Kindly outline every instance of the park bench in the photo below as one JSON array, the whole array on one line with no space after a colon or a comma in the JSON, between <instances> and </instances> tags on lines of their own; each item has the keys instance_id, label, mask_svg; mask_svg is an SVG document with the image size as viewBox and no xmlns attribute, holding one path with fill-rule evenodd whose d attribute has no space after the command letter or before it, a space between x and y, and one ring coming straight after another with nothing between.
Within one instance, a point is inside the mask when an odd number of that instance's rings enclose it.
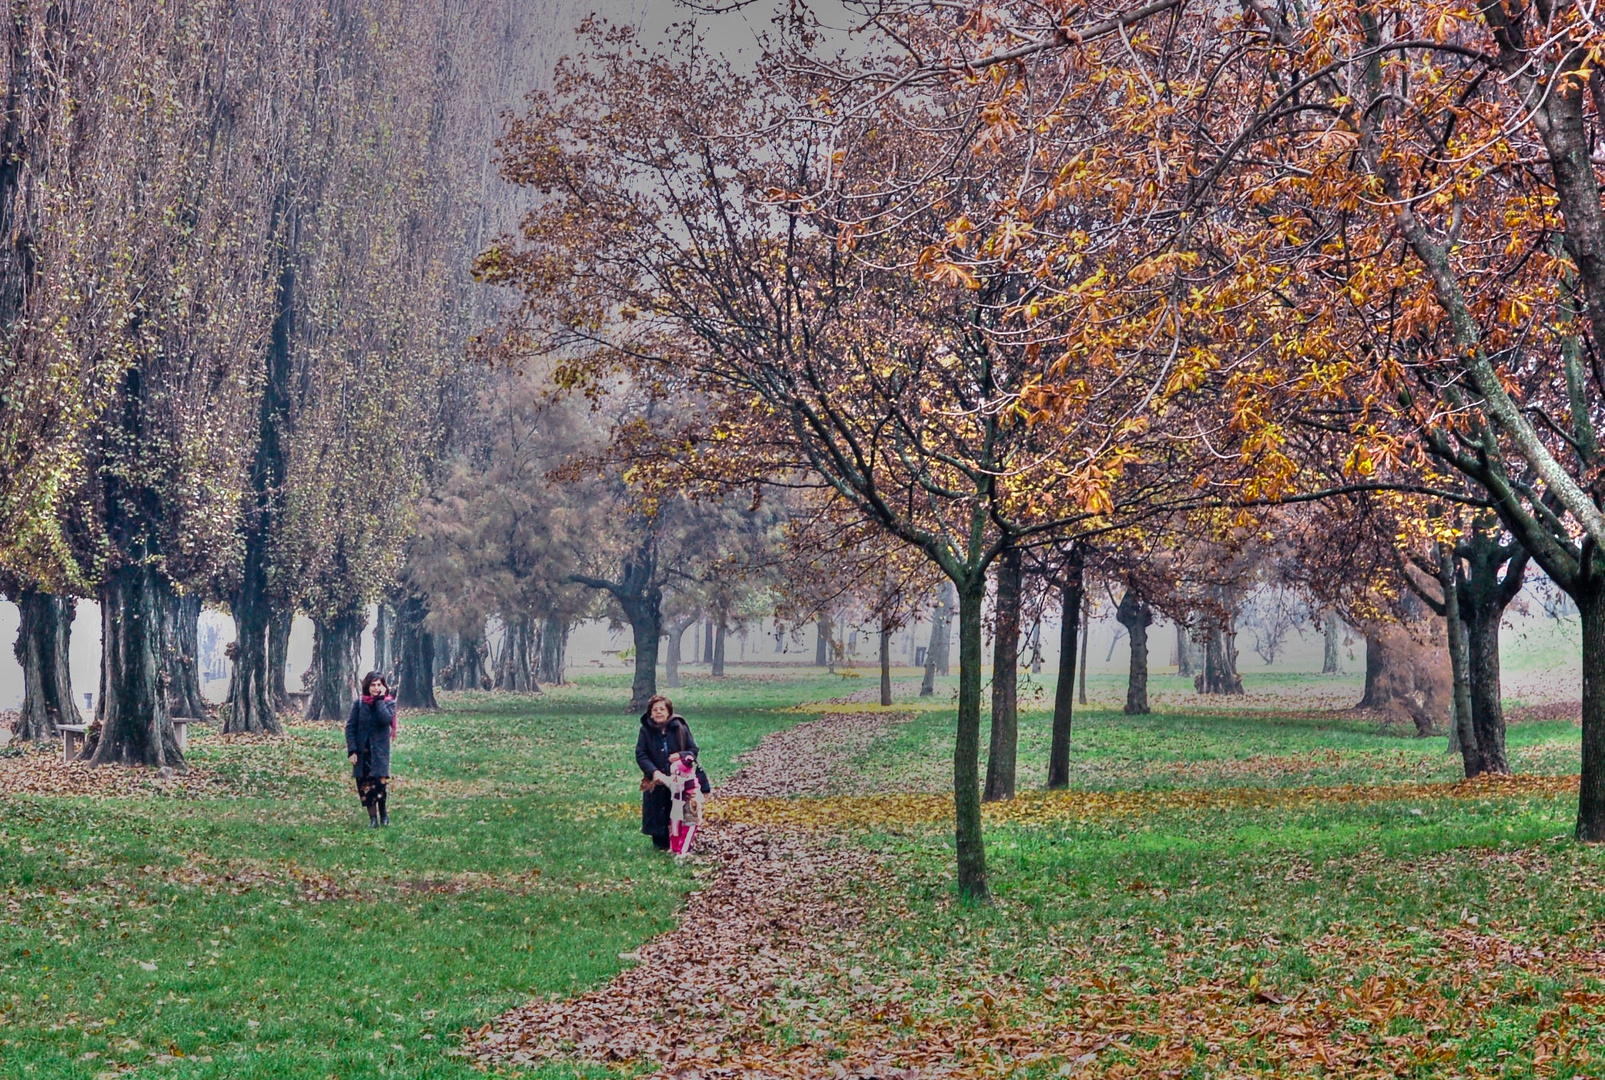
<instances>
[{"instance_id":1,"label":"park bench","mask_svg":"<svg viewBox=\"0 0 1605 1080\"><path fill-rule=\"evenodd\" d=\"M70 763L73 759L75 754L84 744L88 725L79 725L57 724L56 727L61 736L63 743L63 763Z\"/></svg>"}]
</instances>

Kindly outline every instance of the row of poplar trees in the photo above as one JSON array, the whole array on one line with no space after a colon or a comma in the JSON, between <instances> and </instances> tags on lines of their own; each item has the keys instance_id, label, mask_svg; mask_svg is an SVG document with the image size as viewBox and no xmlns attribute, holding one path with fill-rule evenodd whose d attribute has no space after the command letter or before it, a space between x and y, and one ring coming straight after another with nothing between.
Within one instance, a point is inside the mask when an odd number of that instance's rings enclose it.
<instances>
[{"instance_id":1,"label":"row of poplar trees","mask_svg":"<svg viewBox=\"0 0 1605 1080\"><path fill-rule=\"evenodd\" d=\"M227 605L238 627L224 731L275 731L291 617L299 610L314 619L323 690L346 696L367 605L394 583L428 465L469 388L463 348L476 319L467 264L493 222L482 197L495 180L486 165L512 35L496 16L457 0L174 0L17 0L0 34L0 588L23 613L17 650L27 679L23 737L49 736L53 723L76 721L65 659L76 599L99 601L103 650L100 690L84 758L96 764L182 765L170 717L199 709L194 625L203 601Z\"/></svg>"}]
</instances>

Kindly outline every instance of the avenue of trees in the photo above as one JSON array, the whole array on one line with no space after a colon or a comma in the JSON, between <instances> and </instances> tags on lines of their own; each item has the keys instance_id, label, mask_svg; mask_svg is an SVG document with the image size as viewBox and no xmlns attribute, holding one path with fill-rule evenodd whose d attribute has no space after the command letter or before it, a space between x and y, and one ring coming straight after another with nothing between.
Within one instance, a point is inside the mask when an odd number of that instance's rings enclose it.
<instances>
[{"instance_id":1,"label":"avenue of trees","mask_svg":"<svg viewBox=\"0 0 1605 1080\"><path fill-rule=\"evenodd\" d=\"M756 66L736 67L689 33L658 49L619 28L597 26L505 140L507 178L536 194L520 232L480 258L479 276L520 291L509 333L559 364L558 383L604 397L620 384L655 397L677 422L627 450L660 486L786 487L816 512L852 515L907 546L951 582L956 594L960 679L954 773L960 889L986 894L979 801L1012 792L1012 776L978 776L984 599L993 580L997 672L1013 667L1021 568L1027 556L1072 604L1093 564L1122 585L1116 613L1132 644L1128 712L1145 712L1146 627L1167 608L1199 647L1201 689L1239 694L1237 620L1253 586L1291 587L1367 632L1367 705L1393 704L1426 733L1453 715L1468 774L1508 771L1498 693L1497 626L1531 559L1576 602L1584 620L1584 749L1577 837L1605 840L1605 609L1596 551L1605 529L1594 484L1601 374L1593 335L1605 326L1605 223L1592 156L1601 117L1594 58L1602 40L1583 5L1364 3L1308 6L1247 0L1235 11L1177 0L1125 5L994 3L966 8L892 0L857 5L867 31L839 55L806 11L781 28ZM995 681L990 762L1011 768L1012 693ZM1449 654L1452 687L1431 678L1433 649ZM1074 656L1074 620L1065 618L1064 656Z\"/></svg>"},{"instance_id":2,"label":"avenue of trees","mask_svg":"<svg viewBox=\"0 0 1605 1080\"><path fill-rule=\"evenodd\" d=\"M1605 412L1605 221L1597 172L1605 34L1575 2L1130 2L852 0L850 39L798 4L751 56L720 55L690 22L662 42L588 20L547 86L509 114L518 18L494 4L186 0L166 6L19 2L5 31L0 276L0 590L20 607L26 738L76 718L64 662L76 600L99 601L105 657L87 760L181 766L169 717L200 711L193 628L203 603L228 609L237 627L225 731L276 730L291 617L310 616L317 633L307 715L338 720L353 693L359 636L376 602L375 654L409 707L433 707L436 689L530 692L563 679L569 629L599 616L631 631L631 709L680 680L688 646L722 675L727 636L763 617L816 640L821 667L844 658L843 632L872 639L887 705L892 635L928 624L923 693L956 668L955 835L960 890L987 896L980 804L1016 794L1018 674L1040 662L1043 623L1060 625L1047 784L1064 788L1093 608L1116 620L1128 653L1127 714L1147 713L1151 655L1169 650L1202 695L1243 694L1245 653L1272 664L1294 626L1318 629L1333 673L1347 633L1364 642L1364 708L1448 740L1468 776L1508 773L1497 630L1524 583L1542 574L1574 603L1583 623L1583 762L1576 837L1605 841L1605 529L1597 428Z\"/></svg>"}]
</instances>

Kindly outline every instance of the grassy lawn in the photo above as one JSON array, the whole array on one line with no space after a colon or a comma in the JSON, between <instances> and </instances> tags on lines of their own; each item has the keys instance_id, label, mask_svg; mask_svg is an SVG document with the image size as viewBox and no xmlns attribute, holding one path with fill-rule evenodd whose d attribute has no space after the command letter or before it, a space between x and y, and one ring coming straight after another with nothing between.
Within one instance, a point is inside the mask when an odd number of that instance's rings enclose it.
<instances>
[{"instance_id":1,"label":"grassy lawn","mask_svg":"<svg viewBox=\"0 0 1605 1080\"><path fill-rule=\"evenodd\" d=\"M1570 841L1576 796L1388 801L1278 810L1234 805L1231 790L1212 805L1102 823L1067 822L990 828L987 848L996 904L983 909L955 902L946 832L884 834L866 840L884 850L898 886L871 907L883 915L865 930L868 951L852 961L883 974L882 1000L908 1003L899 1024L870 1036L882 1042L909 1031L950 1032L955 1042L1015 1031L1018 1075L1053 1075L1073 1050L1034 1070L1023 1053L1067 1032L1083 1032L1093 1075L1307 1075L1323 1071L1320 1059L1286 1054L1303 1034L1341 1049L1326 1075L1598 1077L1605 1065L1605 852ZM856 1022L844 1016L839 1037L850 1038Z\"/></svg>"},{"instance_id":2,"label":"grassy lawn","mask_svg":"<svg viewBox=\"0 0 1605 1080\"><path fill-rule=\"evenodd\" d=\"M243 743L196 736L190 760L221 778L214 798L0 799L0 1077L92 1078L137 1065L139 1076L248 1078L469 1077L483 1074L447 1053L459 1033L532 996L575 991L607 979L624 965L617 955L670 926L691 878L651 850L627 804L637 798L633 746L638 722L618 710L628 686L621 677L594 677L536 699L461 694L436 716L403 718L390 830L371 831L351 789L339 731L297 725L285 741ZM691 684L674 696L693 724L714 778L766 733L806 718L783 707L842 692L840 679L805 675L780 682L757 674Z\"/></svg>"},{"instance_id":3,"label":"grassy lawn","mask_svg":"<svg viewBox=\"0 0 1605 1080\"><path fill-rule=\"evenodd\" d=\"M1169 711L1135 719L1095 706L1076 716L1072 785L1129 807L1089 819L1074 812L991 824L987 841L996 905L976 909L953 898L950 835L942 823L854 832L850 840L884 853L886 871L841 939L840 988L778 1039L986 1044L999 1074L1055 1076L1073 1059L1093 1075L1601 1076L1605 1064L1605 851L1569 842L1575 795L1491 789L1464 796L1257 799L1254 791L1441 782L1459 775L1440 740L1299 710ZM533 997L570 995L613 977L636 944L670 926L691 875L653 853L635 828L634 719L618 711L623 679L599 676L533 700L458 694L438 716L404 718L391 830L370 832L350 790L337 731L302 726L276 741L196 740L191 758L218 779L205 798L16 798L0 802L0 1077L95 1077L130 1068L157 1077L471 1077L483 1072L449 1053L462 1033ZM750 670L722 682L696 681L673 696L693 723L715 783L765 734L811 718L825 699L866 685L801 669ZM896 689L909 714L842 769L844 791L947 791L951 749L950 684L923 704L906 670ZM1576 772L1578 732L1571 722L1512 725L1511 757L1523 774ZM1022 715L1021 790L1041 786L1049 718L1040 706ZM1300 1032L1341 1053L1330 1064L1278 1056ZM1085 1034L1075 1053L1031 1062L1027 1049ZM575 1067L546 1066L535 1075L575 1075Z\"/></svg>"},{"instance_id":4,"label":"grassy lawn","mask_svg":"<svg viewBox=\"0 0 1605 1080\"><path fill-rule=\"evenodd\" d=\"M1254 712L1157 711L1145 717L1127 717L1115 708L1079 708L1074 719L1071 758L1071 786L1099 790L1187 786L1291 785L1455 780L1464 774L1458 756L1447 755L1445 738L1416 739L1408 729L1384 727L1373 721ZM944 709L916 712L909 722L896 726L857 760L842 781L843 790L951 790L952 714ZM1507 751L1516 772L1551 774L1576 773L1580 758L1578 728L1568 721L1512 723L1507 733ZM1037 706L1021 709L1018 784L1022 790L1044 785L1052 714L1046 707ZM988 742L982 732L983 767Z\"/></svg>"}]
</instances>

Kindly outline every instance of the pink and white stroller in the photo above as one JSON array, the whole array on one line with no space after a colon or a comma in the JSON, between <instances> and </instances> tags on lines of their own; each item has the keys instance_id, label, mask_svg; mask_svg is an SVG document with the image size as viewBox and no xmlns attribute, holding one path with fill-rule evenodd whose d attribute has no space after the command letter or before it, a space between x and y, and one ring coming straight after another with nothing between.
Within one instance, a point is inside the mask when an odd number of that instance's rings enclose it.
<instances>
[{"instance_id":1,"label":"pink and white stroller","mask_svg":"<svg viewBox=\"0 0 1605 1080\"><path fill-rule=\"evenodd\" d=\"M696 835L702 823L703 801L695 766L695 759L691 754L670 754L669 786L671 793L670 828L670 851L678 857L689 854Z\"/></svg>"}]
</instances>

